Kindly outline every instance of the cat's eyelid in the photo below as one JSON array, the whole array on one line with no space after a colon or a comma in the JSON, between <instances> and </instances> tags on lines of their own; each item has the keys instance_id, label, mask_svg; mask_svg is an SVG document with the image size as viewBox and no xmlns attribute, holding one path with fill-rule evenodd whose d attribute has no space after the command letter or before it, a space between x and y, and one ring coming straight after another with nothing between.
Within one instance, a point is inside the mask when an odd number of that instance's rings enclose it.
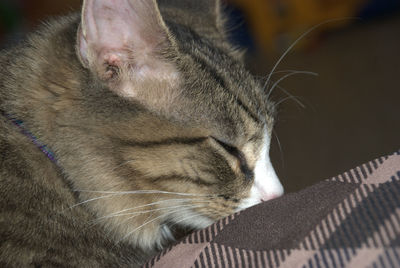
<instances>
[{"instance_id":1,"label":"cat's eyelid","mask_svg":"<svg viewBox=\"0 0 400 268\"><path fill-rule=\"evenodd\" d=\"M236 153L241 153L239 149L235 146L221 139L211 136L209 137L211 138L215 141L227 151L231 154L234 154L236 150Z\"/></svg>"},{"instance_id":2,"label":"cat's eyelid","mask_svg":"<svg viewBox=\"0 0 400 268\"><path fill-rule=\"evenodd\" d=\"M232 147L236 147L234 146L225 140L221 138L218 138L214 136L209 136L209 138L210 138L221 144L224 144Z\"/></svg>"},{"instance_id":3,"label":"cat's eyelid","mask_svg":"<svg viewBox=\"0 0 400 268\"><path fill-rule=\"evenodd\" d=\"M239 160L240 166L241 171L243 172L247 179L252 179L254 176L253 172L249 167L244 153L240 151L237 147L231 145L214 137L210 137L223 147L226 151L237 159Z\"/></svg>"}]
</instances>

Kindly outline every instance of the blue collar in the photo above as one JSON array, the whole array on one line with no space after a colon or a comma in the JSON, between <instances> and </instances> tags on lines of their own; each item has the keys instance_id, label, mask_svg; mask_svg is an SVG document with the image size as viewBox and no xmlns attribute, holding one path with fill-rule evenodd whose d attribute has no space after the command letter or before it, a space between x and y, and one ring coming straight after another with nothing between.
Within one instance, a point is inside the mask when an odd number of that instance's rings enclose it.
<instances>
[{"instance_id":1,"label":"blue collar","mask_svg":"<svg viewBox=\"0 0 400 268\"><path fill-rule=\"evenodd\" d=\"M20 132L21 133L31 140L33 144L45 154L51 161L57 165L58 165L58 163L55 157L55 155L48 146L44 144L34 135L28 130L26 128L23 121L15 118L15 117L9 114L7 114L1 111L1 114L9 121L14 125L19 128Z\"/></svg>"}]
</instances>

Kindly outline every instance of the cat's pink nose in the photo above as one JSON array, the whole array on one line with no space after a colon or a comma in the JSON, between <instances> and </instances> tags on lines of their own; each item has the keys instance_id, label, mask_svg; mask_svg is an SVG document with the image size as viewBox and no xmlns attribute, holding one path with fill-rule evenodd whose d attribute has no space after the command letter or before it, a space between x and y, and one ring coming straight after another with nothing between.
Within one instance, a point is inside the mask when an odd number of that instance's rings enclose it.
<instances>
[{"instance_id":1,"label":"cat's pink nose","mask_svg":"<svg viewBox=\"0 0 400 268\"><path fill-rule=\"evenodd\" d=\"M263 202L277 198L281 196L283 194L268 194L262 197L261 198L261 202Z\"/></svg>"}]
</instances>

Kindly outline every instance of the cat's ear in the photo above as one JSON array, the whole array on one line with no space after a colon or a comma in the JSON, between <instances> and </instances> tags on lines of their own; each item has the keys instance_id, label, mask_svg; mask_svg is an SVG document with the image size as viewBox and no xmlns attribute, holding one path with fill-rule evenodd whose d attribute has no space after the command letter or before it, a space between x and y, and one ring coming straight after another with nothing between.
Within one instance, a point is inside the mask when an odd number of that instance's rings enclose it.
<instances>
[{"instance_id":1,"label":"cat's ear","mask_svg":"<svg viewBox=\"0 0 400 268\"><path fill-rule=\"evenodd\" d=\"M173 50L174 45L173 40L161 16L155 0L84 0L82 14L82 19L78 35L78 53L82 63L97 74L99 78L105 81L119 80L123 74L130 79L139 79L143 80L166 76L161 72L171 72L167 62L163 57Z\"/></svg>"}]
</instances>

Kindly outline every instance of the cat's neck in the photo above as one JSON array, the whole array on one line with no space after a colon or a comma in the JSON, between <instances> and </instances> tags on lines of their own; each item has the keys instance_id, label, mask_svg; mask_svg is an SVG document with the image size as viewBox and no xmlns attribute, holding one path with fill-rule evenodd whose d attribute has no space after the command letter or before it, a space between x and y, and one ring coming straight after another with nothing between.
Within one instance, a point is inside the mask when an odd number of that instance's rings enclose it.
<instances>
[{"instance_id":1,"label":"cat's neck","mask_svg":"<svg viewBox=\"0 0 400 268\"><path fill-rule=\"evenodd\" d=\"M76 14L59 20L50 22L48 26L44 26L39 32L29 36L22 47L16 47L11 53L4 52L5 59L9 55L14 55L12 59L8 61L9 65L3 71L2 77L0 110L5 114L11 115L19 120L22 120L32 133L37 133L41 135L52 131L57 116L69 109L71 102L79 99L80 78L76 76L85 71L80 65L75 53L74 41L79 18Z\"/></svg>"}]
</instances>

